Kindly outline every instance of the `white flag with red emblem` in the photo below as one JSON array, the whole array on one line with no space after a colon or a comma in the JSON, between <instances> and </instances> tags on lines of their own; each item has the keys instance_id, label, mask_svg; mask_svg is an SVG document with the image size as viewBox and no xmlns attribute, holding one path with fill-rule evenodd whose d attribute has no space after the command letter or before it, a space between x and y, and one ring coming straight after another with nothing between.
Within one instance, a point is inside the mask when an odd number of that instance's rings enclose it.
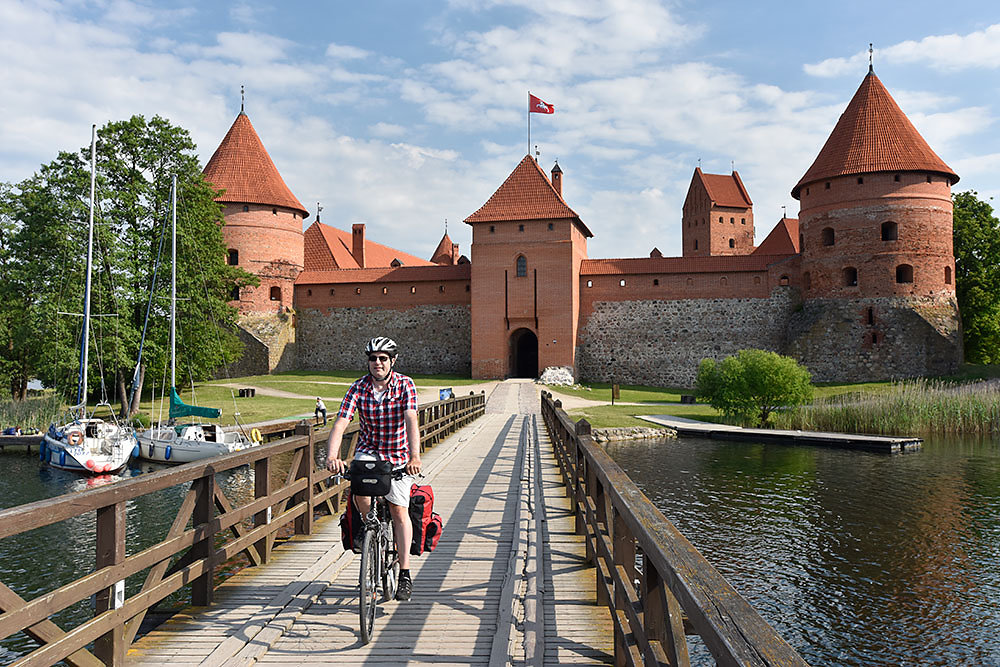
<instances>
[{"instance_id":1,"label":"white flag with red emblem","mask_svg":"<svg viewBox=\"0 0 1000 667\"><path fill-rule=\"evenodd\" d=\"M554 106L547 103L534 95L529 93L529 113L537 113L550 114L554 113Z\"/></svg>"}]
</instances>

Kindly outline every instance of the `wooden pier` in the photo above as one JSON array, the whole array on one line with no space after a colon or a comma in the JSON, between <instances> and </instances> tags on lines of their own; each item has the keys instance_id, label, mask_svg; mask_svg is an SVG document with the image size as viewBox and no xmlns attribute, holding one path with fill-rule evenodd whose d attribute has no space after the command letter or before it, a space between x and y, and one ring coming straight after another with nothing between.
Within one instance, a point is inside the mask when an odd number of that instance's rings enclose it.
<instances>
[{"instance_id":1,"label":"wooden pier","mask_svg":"<svg viewBox=\"0 0 1000 667\"><path fill-rule=\"evenodd\" d=\"M664 415L650 415L638 417L650 422L670 427L676 431L678 435L724 440L758 442L797 445L825 446L892 454L918 450L922 447L922 439L914 437L880 436L875 435L809 431L746 428L730 425L710 423Z\"/></svg>"}]
</instances>

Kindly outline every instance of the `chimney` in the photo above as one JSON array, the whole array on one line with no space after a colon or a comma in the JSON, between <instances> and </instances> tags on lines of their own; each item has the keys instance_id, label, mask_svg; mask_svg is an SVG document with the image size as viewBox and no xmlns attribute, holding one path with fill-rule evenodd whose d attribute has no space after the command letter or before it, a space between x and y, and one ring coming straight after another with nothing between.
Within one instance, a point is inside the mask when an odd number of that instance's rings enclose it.
<instances>
[{"instance_id":1,"label":"chimney","mask_svg":"<svg viewBox=\"0 0 1000 667\"><path fill-rule=\"evenodd\" d=\"M559 196L562 197L562 171L557 161L551 171L551 182L553 187Z\"/></svg>"},{"instance_id":2,"label":"chimney","mask_svg":"<svg viewBox=\"0 0 1000 667\"><path fill-rule=\"evenodd\" d=\"M360 268L365 268L365 223L354 223L352 226L352 254Z\"/></svg>"},{"instance_id":3,"label":"chimney","mask_svg":"<svg viewBox=\"0 0 1000 667\"><path fill-rule=\"evenodd\" d=\"M457 263L457 261L460 256L459 248L459 244L452 244L452 248L451 263L453 265Z\"/></svg>"}]
</instances>

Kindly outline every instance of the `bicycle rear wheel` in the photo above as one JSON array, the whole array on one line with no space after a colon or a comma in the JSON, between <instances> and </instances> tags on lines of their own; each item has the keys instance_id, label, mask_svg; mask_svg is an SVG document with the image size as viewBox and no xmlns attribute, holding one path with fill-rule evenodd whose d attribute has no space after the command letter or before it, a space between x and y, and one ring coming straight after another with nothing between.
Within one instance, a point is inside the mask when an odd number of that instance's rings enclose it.
<instances>
[{"instance_id":1,"label":"bicycle rear wheel","mask_svg":"<svg viewBox=\"0 0 1000 667\"><path fill-rule=\"evenodd\" d=\"M394 537L393 525L391 520L385 523L386 529L384 534L386 542L385 541L384 561L382 569L382 578L383 600L394 600L396 594L400 571L400 565Z\"/></svg>"},{"instance_id":2,"label":"bicycle rear wheel","mask_svg":"<svg viewBox=\"0 0 1000 667\"><path fill-rule=\"evenodd\" d=\"M362 644L368 644L372 638L377 604L379 570L379 546L376 530L367 529L365 533L361 555L359 611Z\"/></svg>"}]
</instances>

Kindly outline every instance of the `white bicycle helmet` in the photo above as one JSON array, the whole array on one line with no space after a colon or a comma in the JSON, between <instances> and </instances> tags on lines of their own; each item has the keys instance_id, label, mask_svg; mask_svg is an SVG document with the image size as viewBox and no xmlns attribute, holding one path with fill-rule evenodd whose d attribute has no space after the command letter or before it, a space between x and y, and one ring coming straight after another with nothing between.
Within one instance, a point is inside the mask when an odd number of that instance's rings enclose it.
<instances>
[{"instance_id":1,"label":"white bicycle helmet","mask_svg":"<svg viewBox=\"0 0 1000 667\"><path fill-rule=\"evenodd\" d=\"M379 352L388 354L391 358L395 358L398 353L398 346L391 338L379 336L371 339L367 344L364 351L368 355Z\"/></svg>"}]
</instances>

